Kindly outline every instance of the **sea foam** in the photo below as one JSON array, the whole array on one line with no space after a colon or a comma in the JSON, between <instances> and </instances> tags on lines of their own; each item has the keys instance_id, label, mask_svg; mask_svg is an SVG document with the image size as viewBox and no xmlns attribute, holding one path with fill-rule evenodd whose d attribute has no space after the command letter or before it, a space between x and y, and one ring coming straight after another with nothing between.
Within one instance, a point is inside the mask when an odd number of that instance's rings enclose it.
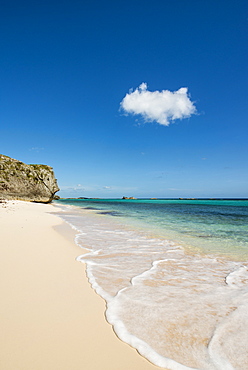
<instances>
[{"instance_id":1,"label":"sea foam","mask_svg":"<svg viewBox=\"0 0 248 370\"><path fill-rule=\"evenodd\" d=\"M140 354L159 367L174 370L196 369L205 370L243 370L248 368L248 346L247 342L248 320L248 290L247 286L248 276L248 267L246 263L235 261L211 254L195 253L165 239L149 237L148 233L129 228L115 220L110 220L109 216L96 214L94 210L75 211L69 209L61 216L77 230L76 243L88 251L77 258L86 264L87 276L93 288L105 299L107 304L106 317L113 327L118 337L138 350Z\"/></svg>"}]
</instances>

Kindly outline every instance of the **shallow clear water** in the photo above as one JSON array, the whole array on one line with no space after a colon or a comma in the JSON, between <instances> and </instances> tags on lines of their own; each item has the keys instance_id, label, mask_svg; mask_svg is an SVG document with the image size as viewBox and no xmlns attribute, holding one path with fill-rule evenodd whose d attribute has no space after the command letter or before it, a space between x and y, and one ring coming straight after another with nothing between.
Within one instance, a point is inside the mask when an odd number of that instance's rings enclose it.
<instances>
[{"instance_id":1,"label":"shallow clear water","mask_svg":"<svg viewBox=\"0 0 248 370\"><path fill-rule=\"evenodd\" d=\"M93 287L107 302L107 318L120 338L136 348L145 357L162 368L175 369L248 369L248 265L246 261L248 254L248 201L179 201L161 200L131 201L103 200L64 200L57 203L61 205L73 205L77 207L64 207L63 218L78 230L77 243L89 252L77 258L86 263L88 277Z\"/></svg>"}]
</instances>

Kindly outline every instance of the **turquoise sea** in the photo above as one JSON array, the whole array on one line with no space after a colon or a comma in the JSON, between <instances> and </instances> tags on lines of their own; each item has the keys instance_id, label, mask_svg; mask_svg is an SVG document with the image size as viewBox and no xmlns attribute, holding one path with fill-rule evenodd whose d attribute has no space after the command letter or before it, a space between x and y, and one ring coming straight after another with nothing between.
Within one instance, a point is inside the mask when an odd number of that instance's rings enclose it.
<instances>
[{"instance_id":1,"label":"turquoise sea","mask_svg":"<svg viewBox=\"0 0 248 370\"><path fill-rule=\"evenodd\" d=\"M220 369L227 370L248 368L248 200L165 200L67 199L54 202L61 208L60 216L77 230L76 243L88 252L79 256L78 260L86 263L88 278L93 287L107 302L106 316L119 338L133 346L146 358L161 368L173 369L197 369L201 370Z\"/></svg>"}]
</instances>

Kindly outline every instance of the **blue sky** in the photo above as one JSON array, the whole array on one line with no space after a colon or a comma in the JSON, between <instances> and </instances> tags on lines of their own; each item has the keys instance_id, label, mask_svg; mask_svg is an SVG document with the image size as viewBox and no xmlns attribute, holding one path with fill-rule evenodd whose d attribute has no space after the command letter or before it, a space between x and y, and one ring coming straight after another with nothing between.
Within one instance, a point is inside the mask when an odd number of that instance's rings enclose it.
<instances>
[{"instance_id":1,"label":"blue sky","mask_svg":"<svg viewBox=\"0 0 248 370\"><path fill-rule=\"evenodd\" d=\"M1 1L0 22L1 67L0 72L0 119L1 153L28 163L41 163L53 166L61 190L58 194L62 197L120 197L124 196L151 197L248 197L248 96L247 92L248 80L247 72L248 58L248 2L241 0L180 0L74 1L9 1ZM182 88L188 88L187 96L198 112L181 119L176 119L167 126L119 108L126 95L135 91L142 83L147 83L147 91L161 93L164 89L172 93Z\"/></svg>"}]
</instances>

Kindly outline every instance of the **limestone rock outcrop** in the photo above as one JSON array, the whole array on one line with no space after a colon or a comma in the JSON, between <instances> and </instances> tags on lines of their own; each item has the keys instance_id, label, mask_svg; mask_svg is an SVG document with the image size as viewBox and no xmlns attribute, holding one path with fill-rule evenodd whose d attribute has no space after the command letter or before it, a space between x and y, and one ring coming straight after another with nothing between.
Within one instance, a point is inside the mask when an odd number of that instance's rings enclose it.
<instances>
[{"instance_id":1,"label":"limestone rock outcrop","mask_svg":"<svg viewBox=\"0 0 248 370\"><path fill-rule=\"evenodd\" d=\"M16 199L35 202L50 203L54 198L56 193L59 189L52 167L46 165L34 164L28 165L15 159L0 154L0 199Z\"/></svg>"}]
</instances>

